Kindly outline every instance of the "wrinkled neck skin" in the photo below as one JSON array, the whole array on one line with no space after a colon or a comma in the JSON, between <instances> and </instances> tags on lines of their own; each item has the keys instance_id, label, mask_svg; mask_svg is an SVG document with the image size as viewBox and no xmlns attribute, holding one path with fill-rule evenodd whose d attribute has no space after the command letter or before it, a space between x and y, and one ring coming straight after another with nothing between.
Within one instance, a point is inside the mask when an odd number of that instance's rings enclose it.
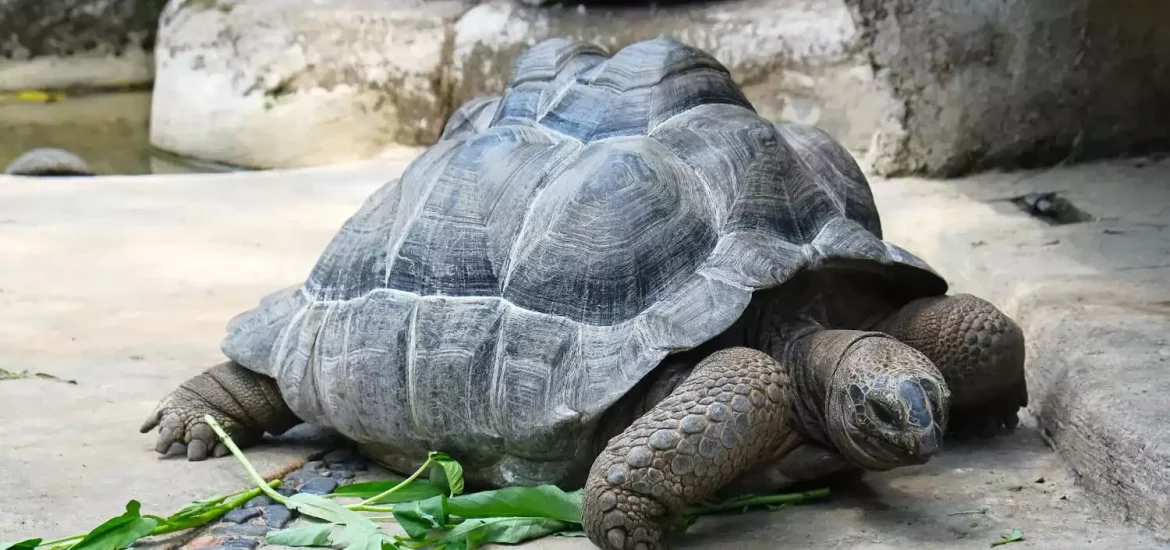
<instances>
[{"instance_id":1,"label":"wrinkled neck skin","mask_svg":"<svg viewBox=\"0 0 1170 550\"><path fill-rule=\"evenodd\" d=\"M818 272L799 275L780 288L759 293L740 321L733 337L745 345L767 352L788 368L790 377L795 387L792 415L798 430L807 439L828 448L835 449L848 461L859 467L873 471L887 470L905 464L900 460L865 448L856 429L848 424L847 410L851 408L846 388L860 373L850 372L841 360L849 349L865 339L884 336L869 331L896 309L896 299L883 295L868 276L849 273ZM824 330L843 329L859 331L851 339L827 335Z\"/></svg>"}]
</instances>

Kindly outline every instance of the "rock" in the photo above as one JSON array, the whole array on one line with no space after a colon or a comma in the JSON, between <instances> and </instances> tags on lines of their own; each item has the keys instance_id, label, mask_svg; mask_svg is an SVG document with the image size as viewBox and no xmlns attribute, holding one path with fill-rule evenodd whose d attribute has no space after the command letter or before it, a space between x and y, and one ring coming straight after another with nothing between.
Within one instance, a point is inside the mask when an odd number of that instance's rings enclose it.
<instances>
[{"instance_id":1,"label":"rock","mask_svg":"<svg viewBox=\"0 0 1170 550\"><path fill-rule=\"evenodd\" d=\"M888 100L875 88L869 62L858 47L862 38L843 0L710 0L669 6L535 7L511 0L494 0L473 6L459 0L374 2L369 0L211 0L185 3L172 0L161 20L150 142L159 148L197 158L250 167L291 167L366 159L388 144L433 144L452 108L472 98L502 91L515 57L525 48L547 37L564 36L594 41L614 51L633 42L665 35L707 50L728 67L762 114L771 118L817 124L853 147L867 146Z\"/></svg>"},{"instance_id":2,"label":"rock","mask_svg":"<svg viewBox=\"0 0 1170 550\"><path fill-rule=\"evenodd\" d=\"M707 51L727 67L759 112L770 119L816 124L853 148L866 148L881 119L881 110L888 100L875 86L869 62L860 47L863 38L843 0L716 0L657 5L555 6L537 8L505 0L492 0L473 7L455 23L451 76L453 106L481 95L501 93L517 55L537 41L554 36L577 38L597 43L613 52L631 43L664 35Z\"/></svg>"},{"instance_id":3,"label":"rock","mask_svg":"<svg viewBox=\"0 0 1170 550\"><path fill-rule=\"evenodd\" d=\"M63 149L48 147L44 147L31 150L19 156L10 163L5 170L5 174L25 176L90 176L95 174L84 160L75 154Z\"/></svg>"},{"instance_id":4,"label":"rock","mask_svg":"<svg viewBox=\"0 0 1170 550\"><path fill-rule=\"evenodd\" d=\"M244 504L244 508L254 508L261 507L272 504L274 502L268 495L261 494L256 497L249 500Z\"/></svg>"},{"instance_id":5,"label":"rock","mask_svg":"<svg viewBox=\"0 0 1170 550\"><path fill-rule=\"evenodd\" d=\"M227 522L221 522L211 529L211 534L220 537L225 540L230 539L236 539L242 537L252 537L265 535L270 529L267 525L243 524L238 524Z\"/></svg>"},{"instance_id":6,"label":"rock","mask_svg":"<svg viewBox=\"0 0 1170 550\"><path fill-rule=\"evenodd\" d=\"M242 548L250 550L259 545L259 541L254 539L249 539L239 538L237 539L227 540L222 543L224 547L235 549Z\"/></svg>"},{"instance_id":7,"label":"rock","mask_svg":"<svg viewBox=\"0 0 1170 550\"><path fill-rule=\"evenodd\" d=\"M374 157L390 144L425 144L436 141L449 108L444 90L452 24L466 8L460 0L171 0L160 18L154 96L151 121L151 143L161 149L196 158L255 168L296 167L347 162Z\"/></svg>"},{"instance_id":8,"label":"rock","mask_svg":"<svg viewBox=\"0 0 1170 550\"><path fill-rule=\"evenodd\" d=\"M348 448L348 447L332 451L323 456L322 460L326 464L332 467L338 464L349 464L360 459L358 455L352 448Z\"/></svg>"},{"instance_id":9,"label":"rock","mask_svg":"<svg viewBox=\"0 0 1170 550\"><path fill-rule=\"evenodd\" d=\"M261 514L261 509L257 508L237 508L224 515L223 520L231 522L241 524Z\"/></svg>"},{"instance_id":10,"label":"rock","mask_svg":"<svg viewBox=\"0 0 1170 550\"><path fill-rule=\"evenodd\" d=\"M264 515L265 523L268 527L275 529L283 528L293 518L293 512L283 505L277 504L265 506L263 511Z\"/></svg>"},{"instance_id":11,"label":"rock","mask_svg":"<svg viewBox=\"0 0 1170 550\"><path fill-rule=\"evenodd\" d=\"M338 485L338 480L327 477L319 477L309 480L301 486L300 492L321 495L330 494Z\"/></svg>"},{"instance_id":12,"label":"rock","mask_svg":"<svg viewBox=\"0 0 1170 550\"><path fill-rule=\"evenodd\" d=\"M919 173L938 176L952 176L986 168L1053 164L1068 159L1086 159L1151 149L1170 150L1170 110L1163 105L1170 92L1170 58L1160 53L1170 51L1170 32L1164 31L1170 4L1153 0L1130 2L1123 10L1106 0L1070 3L1063 0L1008 0L1001 2L969 2L965 0L846 0L855 9L882 86L888 89L892 103L865 161L884 175Z\"/></svg>"},{"instance_id":13,"label":"rock","mask_svg":"<svg viewBox=\"0 0 1170 550\"><path fill-rule=\"evenodd\" d=\"M42 89L123 87L149 84L153 75L153 58L151 52L155 40L157 18L165 0L92 0L81 2L74 0L0 0L0 67L0 91Z\"/></svg>"}]
</instances>

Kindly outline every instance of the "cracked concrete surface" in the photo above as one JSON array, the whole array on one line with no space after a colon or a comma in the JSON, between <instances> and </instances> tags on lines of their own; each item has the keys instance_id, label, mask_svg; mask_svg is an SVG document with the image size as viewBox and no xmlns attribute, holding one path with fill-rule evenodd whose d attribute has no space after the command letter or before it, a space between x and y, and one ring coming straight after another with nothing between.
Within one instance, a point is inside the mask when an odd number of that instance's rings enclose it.
<instances>
[{"instance_id":1,"label":"cracked concrete surface","mask_svg":"<svg viewBox=\"0 0 1170 550\"><path fill-rule=\"evenodd\" d=\"M1016 434L987 441L948 445L944 454L928 465L865 477L862 484L840 489L829 500L780 510L705 518L677 543L679 548L985 548L1002 533L1019 527L1026 538L1007 549L1170 548L1170 544L1125 518L1154 526L1165 516L1165 430L1155 421L1166 416L1165 383L1165 273L1170 244L1165 237L1170 162L1117 161L1034 173L990 174L960 181L873 180L888 237L924 255L960 290L982 294L1017 316L1028 330L1032 410ZM400 172L413 151L398 157L346 166L279 172L104 178L60 181L0 177L0 368L45 372L77 381L75 386L42 379L0 381L6 419L0 433L0 540L37 536L57 537L84 531L121 511L127 499L139 499L148 513L168 513L192 499L242 488L245 474L231 459L197 463L159 458L137 426L163 394L219 358L218 345L226 320L268 292L302 279L338 226L374 188ZM1057 190L1098 218L1083 224L1050 227L1001 200L1032 190ZM330 445L329 434L303 430L248 451L264 472L288 469ZM528 547L590 549L586 540L550 537ZM986 514L952 514L985 507Z\"/></svg>"}]
</instances>

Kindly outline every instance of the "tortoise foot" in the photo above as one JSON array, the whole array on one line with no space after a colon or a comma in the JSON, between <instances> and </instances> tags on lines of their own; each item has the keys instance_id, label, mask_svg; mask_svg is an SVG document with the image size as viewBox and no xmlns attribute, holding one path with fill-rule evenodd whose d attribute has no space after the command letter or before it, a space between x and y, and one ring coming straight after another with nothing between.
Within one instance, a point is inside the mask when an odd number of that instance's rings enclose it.
<instances>
[{"instance_id":1,"label":"tortoise foot","mask_svg":"<svg viewBox=\"0 0 1170 550\"><path fill-rule=\"evenodd\" d=\"M200 461L210 457L220 457L228 454L229 450L219 439L204 417L210 414L240 448L254 444L267 432L280 434L300 422L285 405L273 380L229 362L218 365L186 381L161 401L140 427L140 433L147 433L155 428L159 428L154 450L161 454L168 454L174 449L184 447L186 456L190 461Z\"/></svg>"}]
</instances>

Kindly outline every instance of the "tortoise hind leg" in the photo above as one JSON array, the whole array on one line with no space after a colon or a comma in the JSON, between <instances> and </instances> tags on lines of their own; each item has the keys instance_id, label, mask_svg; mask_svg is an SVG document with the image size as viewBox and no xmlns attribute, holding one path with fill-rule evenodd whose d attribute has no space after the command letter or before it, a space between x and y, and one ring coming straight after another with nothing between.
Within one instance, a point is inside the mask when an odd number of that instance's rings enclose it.
<instances>
[{"instance_id":1,"label":"tortoise hind leg","mask_svg":"<svg viewBox=\"0 0 1170 550\"><path fill-rule=\"evenodd\" d=\"M940 369L951 391L951 405L948 432L960 436L975 434L991 436L1002 427L1012 431L1018 424L1018 410L1027 405L1028 396L1024 375L1025 345L1023 333L1019 326L989 302L968 294L924 298L911 302L874 327L919 350Z\"/></svg>"},{"instance_id":2,"label":"tortoise hind leg","mask_svg":"<svg viewBox=\"0 0 1170 550\"><path fill-rule=\"evenodd\" d=\"M583 495L583 525L592 543L605 550L653 550L659 547L663 526L687 506L702 501L770 455L793 432L789 415L792 393L788 375L778 362L764 353L744 348L734 348L715 352L699 363L685 380L667 396L610 441L592 465Z\"/></svg>"},{"instance_id":3,"label":"tortoise hind leg","mask_svg":"<svg viewBox=\"0 0 1170 550\"><path fill-rule=\"evenodd\" d=\"M202 417L210 413L240 447L251 445L260 439L265 432L279 435L301 422L292 412L282 398L275 380L247 369L233 362L226 362L215 366L185 382L164 398L140 427L140 433L146 433L159 426L159 434L155 447L156 451L165 454L175 443L186 444L187 459L194 461L203 460L209 455L220 457L229 452Z\"/></svg>"}]
</instances>

